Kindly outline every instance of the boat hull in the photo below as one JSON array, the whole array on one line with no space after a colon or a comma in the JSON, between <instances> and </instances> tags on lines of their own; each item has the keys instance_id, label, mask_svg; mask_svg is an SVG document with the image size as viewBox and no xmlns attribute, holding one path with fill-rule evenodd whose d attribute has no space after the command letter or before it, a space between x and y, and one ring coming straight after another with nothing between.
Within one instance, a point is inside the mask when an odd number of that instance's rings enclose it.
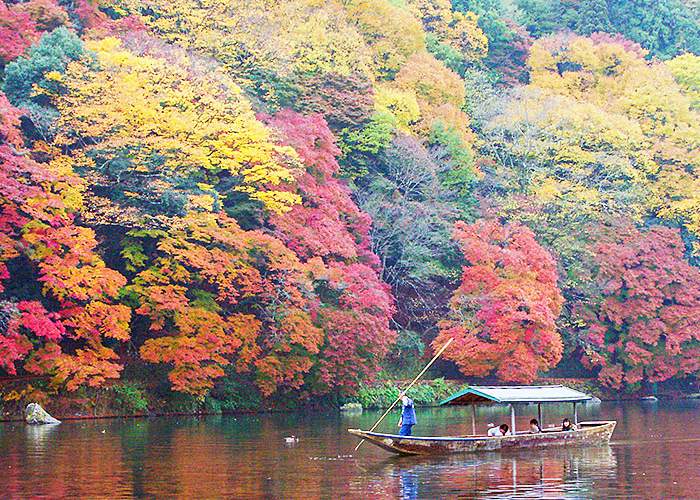
<instances>
[{"instance_id":1,"label":"boat hull","mask_svg":"<svg viewBox=\"0 0 700 500\"><path fill-rule=\"evenodd\" d=\"M612 434L616 425L616 421L599 421L597 422L581 422L578 430L564 432L560 431L546 432L534 434L525 433L512 436L491 437L479 436L429 437L411 436L402 436L369 432L358 429L348 429L348 432L390 452L407 455L442 455L454 453L470 453L486 451L516 451L522 449L533 449L566 446L582 446L609 443Z\"/></svg>"}]
</instances>

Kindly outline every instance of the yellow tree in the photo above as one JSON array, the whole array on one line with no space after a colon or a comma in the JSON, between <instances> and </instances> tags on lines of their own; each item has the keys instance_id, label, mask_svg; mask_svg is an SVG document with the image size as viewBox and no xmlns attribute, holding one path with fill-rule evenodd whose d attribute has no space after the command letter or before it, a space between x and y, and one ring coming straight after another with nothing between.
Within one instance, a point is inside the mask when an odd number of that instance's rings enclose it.
<instances>
[{"instance_id":1,"label":"yellow tree","mask_svg":"<svg viewBox=\"0 0 700 500\"><path fill-rule=\"evenodd\" d=\"M482 61L487 55L489 46L487 37L478 25L478 16L472 12L466 12L453 11L451 2L447 0L410 0L408 3L419 19L421 19L426 31L436 37L438 41L449 45L460 52L467 61L474 63Z\"/></svg>"},{"instance_id":2,"label":"yellow tree","mask_svg":"<svg viewBox=\"0 0 700 500\"><path fill-rule=\"evenodd\" d=\"M345 5L349 19L356 25L373 51L375 64L379 75L385 77L392 77L409 58L413 54L424 48L424 35L420 21L407 9L397 7L387 0L346 0Z\"/></svg>"},{"instance_id":3,"label":"yellow tree","mask_svg":"<svg viewBox=\"0 0 700 500\"><path fill-rule=\"evenodd\" d=\"M672 60L666 61L666 65L668 66L684 93L690 97L692 102L693 107L697 109L700 105L700 57L689 53L678 56Z\"/></svg>"},{"instance_id":4,"label":"yellow tree","mask_svg":"<svg viewBox=\"0 0 700 500\"><path fill-rule=\"evenodd\" d=\"M446 102L461 108L465 103L464 83L458 75L449 69L428 52L420 52L411 55L394 80L396 87L413 90L417 96L430 105L436 106Z\"/></svg>"},{"instance_id":5,"label":"yellow tree","mask_svg":"<svg viewBox=\"0 0 700 500\"><path fill-rule=\"evenodd\" d=\"M285 75L293 72L334 71L342 74L359 73L369 77L373 74L372 54L355 26L347 22L347 15L339 1L320 2L316 0L257 0L253 1L233 0L211 0L204 2L189 0L155 0L145 5L139 0L101 0L99 5L123 16L139 14L148 28L156 35L170 42L214 56L234 76L242 78L250 84L270 73Z\"/></svg>"},{"instance_id":6,"label":"yellow tree","mask_svg":"<svg viewBox=\"0 0 700 500\"><path fill-rule=\"evenodd\" d=\"M93 187L91 204L99 213L106 197L119 205L127 220L134 217L134 211L156 216L181 215L189 210L215 210L227 196L238 193L258 202L274 211L283 211L300 199L297 195L273 187L281 182L294 180L295 154L292 149L273 145L263 125L257 120L239 88L214 65L189 58L184 51L166 48L153 41L133 41L136 50L152 53L162 51L165 58L138 55L126 49L118 39L107 38L86 44L94 53L101 68L98 72L83 62L70 65L65 76L57 75L65 89L55 103L61 113L60 132L54 144L65 149L78 170L88 177Z\"/></svg>"},{"instance_id":7,"label":"yellow tree","mask_svg":"<svg viewBox=\"0 0 700 500\"><path fill-rule=\"evenodd\" d=\"M375 90L375 109L389 120L391 121L391 125L403 131L410 131L410 127L416 124L420 119L420 109L415 92L411 89L402 90L386 84L377 86Z\"/></svg>"},{"instance_id":8,"label":"yellow tree","mask_svg":"<svg viewBox=\"0 0 700 500\"><path fill-rule=\"evenodd\" d=\"M533 45L530 61L532 85L551 95L571 97L578 102L587 102L590 110L600 117L607 116L606 123L600 121L592 137L599 138L589 144L583 143L587 151L599 155L610 150L604 139L613 141L609 146L626 156L639 179L648 178L647 187L646 209L655 216L676 221L697 237L700 236L700 200L697 195L697 178L700 171L700 154L698 150L700 134L700 114L693 109L692 78L692 59L685 57L666 63L646 61L644 51L632 50L612 40L595 40L579 37L559 37L540 41ZM569 122L577 123L573 113L569 113Z\"/></svg>"},{"instance_id":9,"label":"yellow tree","mask_svg":"<svg viewBox=\"0 0 700 500\"><path fill-rule=\"evenodd\" d=\"M414 131L424 136L428 136L435 126L439 123L454 129L459 135L463 147L469 150L474 141L474 135L470 128L470 119L461 109L465 103L465 90L464 83L460 77L427 52L419 52L412 55L396 76L393 84L402 91L415 93L420 110L421 120L413 127Z\"/></svg>"},{"instance_id":10,"label":"yellow tree","mask_svg":"<svg viewBox=\"0 0 700 500\"><path fill-rule=\"evenodd\" d=\"M488 38L478 25L478 16L472 12L463 13L461 12L453 12L451 18L444 26L440 27L439 32L444 39L459 49L461 53L465 55L468 61L475 63L482 61L487 56L489 47Z\"/></svg>"}]
</instances>

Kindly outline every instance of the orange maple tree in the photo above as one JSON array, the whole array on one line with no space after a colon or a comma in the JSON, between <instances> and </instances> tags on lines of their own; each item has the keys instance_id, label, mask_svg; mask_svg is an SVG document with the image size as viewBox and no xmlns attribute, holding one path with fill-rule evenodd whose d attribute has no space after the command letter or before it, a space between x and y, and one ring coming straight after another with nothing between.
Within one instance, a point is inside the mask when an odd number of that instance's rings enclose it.
<instances>
[{"instance_id":1,"label":"orange maple tree","mask_svg":"<svg viewBox=\"0 0 700 500\"><path fill-rule=\"evenodd\" d=\"M24 140L18 129L20 112L10 105L4 95L0 94L0 197L2 209L0 216L0 240L3 249L0 255L0 278L17 286L18 280L39 285L23 292L31 300L20 300L11 296L1 302L7 329L0 343L0 366L10 373L16 373L16 364L23 361L22 369L38 374L50 374L55 382L73 390L82 385L99 386L105 379L118 377L122 367L114 350L108 345L129 339L130 309L115 302L119 290L125 283L125 278L118 272L108 268L96 251L97 242L93 230L76 225L68 197L75 193L67 185L82 185L76 176L57 174L51 164L40 164L29 157L24 149Z\"/></svg>"},{"instance_id":2,"label":"orange maple tree","mask_svg":"<svg viewBox=\"0 0 700 500\"><path fill-rule=\"evenodd\" d=\"M165 363L171 367L169 378L175 390L203 396L212 387L215 379L224 375L224 366L233 365L238 372L250 372L261 390L268 394L282 387L299 387L303 382L303 376L311 367L322 336L310 319L307 297L311 292L310 285L295 255L274 238L257 231L243 231L233 219L223 214L193 214L183 219L182 228L166 232L159 230L134 230L129 233L122 254L136 274L125 288L124 297L135 308L135 314L147 321L148 331L140 351L144 360L156 363Z\"/></svg>"}]
</instances>

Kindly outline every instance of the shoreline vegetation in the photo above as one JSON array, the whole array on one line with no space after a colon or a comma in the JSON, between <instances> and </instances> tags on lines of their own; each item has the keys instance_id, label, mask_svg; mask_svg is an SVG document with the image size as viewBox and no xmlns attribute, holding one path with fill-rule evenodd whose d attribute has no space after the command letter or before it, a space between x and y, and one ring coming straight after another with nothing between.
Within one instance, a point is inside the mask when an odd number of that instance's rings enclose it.
<instances>
[{"instance_id":1,"label":"shoreline vegetation","mask_svg":"<svg viewBox=\"0 0 700 500\"><path fill-rule=\"evenodd\" d=\"M341 410L341 406L351 403L364 409L374 410L388 408L408 382L404 380L380 380L362 385L357 395L339 398L321 397L300 399L297 394L264 399L245 394L245 389L229 393L227 398L217 399L211 396L198 400L178 393L166 398L156 390L146 388L142 382L125 380L111 386L52 395L39 402L49 413L61 420L140 418L170 416L206 416L228 414L271 413L290 410L308 411ZM419 407L435 407L445 398L469 386L465 381L449 380L440 377L418 382L411 390L411 396ZM649 396L642 394L632 395L628 393L607 391L595 383L595 379L567 378L538 379L535 384L563 384L594 396L602 401L648 400ZM23 411L30 400L6 383L0 390L0 422L24 422ZM663 388L656 394L659 400L697 398L697 393L683 392L675 388Z\"/></svg>"}]
</instances>

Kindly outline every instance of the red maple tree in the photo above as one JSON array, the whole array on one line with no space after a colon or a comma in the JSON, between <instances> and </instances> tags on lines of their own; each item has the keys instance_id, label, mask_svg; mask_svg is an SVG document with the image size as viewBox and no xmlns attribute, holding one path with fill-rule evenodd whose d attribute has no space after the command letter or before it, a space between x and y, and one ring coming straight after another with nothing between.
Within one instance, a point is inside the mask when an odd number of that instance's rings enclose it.
<instances>
[{"instance_id":1,"label":"red maple tree","mask_svg":"<svg viewBox=\"0 0 700 500\"><path fill-rule=\"evenodd\" d=\"M453 336L456 340L446 352L446 357L454 361L464 374L481 377L493 373L503 381L530 382L535 378L539 369L552 367L561 359L562 343L555 323L563 302L557 283L556 263L548 251L537 243L531 230L518 223L503 225L496 221L481 221L469 224L460 221L455 224L454 236L461 248L467 263L463 269L462 283L451 299L449 318L442 323L441 332L432 344L437 349Z\"/></svg>"},{"instance_id":2,"label":"red maple tree","mask_svg":"<svg viewBox=\"0 0 700 500\"><path fill-rule=\"evenodd\" d=\"M0 64L8 63L23 54L26 49L39 39L40 33L37 29L37 25L31 18L30 13L8 7L7 2L0 2Z\"/></svg>"},{"instance_id":3,"label":"red maple tree","mask_svg":"<svg viewBox=\"0 0 700 500\"><path fill-rule=\"evenodd\" d=\"M615 388L640 389L642 383L662 381L675 376L697 372L700 368L700 310L697 306L700 300L700 270L690 265L684 257L685 246L677 229L659 226L653 226L643 231L629 223L618 221L601 229L602 238L594 245L596 254L593 276L601 294L579 305L579 312L587 324L584 335L585 361L599 369L598 378L605 385Z\"/></svg>"},{"instance_id":4,"label":"red maple tree","mask_svg":"<svg viewBox=\"0 0 700 500\"><path fill-rule=\"evenodd\" d=\"M288 110L266 119L270 126L280 134L282 141L295 149L303 161L304 171L299 173L296 184L288 187L301 195L303 202L286 213L273 216L270 220L276 236L295 252L308 267L317 298L312 303L313 323L324 331L324 341L319 353L317 365L313 371L314 377L313 385L316 392L328 392L334 388L349 392L354 391L362 380L369 378L378 371L380 362L394 341L396 333L388 327L394 310L394 301L389 286L379 278L379 259L371 250L369 232L371 220L353 201L346 186L333 176L340 170L336 158L339 153L334 137L321 115L303 116Z\"/></svg>"}]
</instances>

